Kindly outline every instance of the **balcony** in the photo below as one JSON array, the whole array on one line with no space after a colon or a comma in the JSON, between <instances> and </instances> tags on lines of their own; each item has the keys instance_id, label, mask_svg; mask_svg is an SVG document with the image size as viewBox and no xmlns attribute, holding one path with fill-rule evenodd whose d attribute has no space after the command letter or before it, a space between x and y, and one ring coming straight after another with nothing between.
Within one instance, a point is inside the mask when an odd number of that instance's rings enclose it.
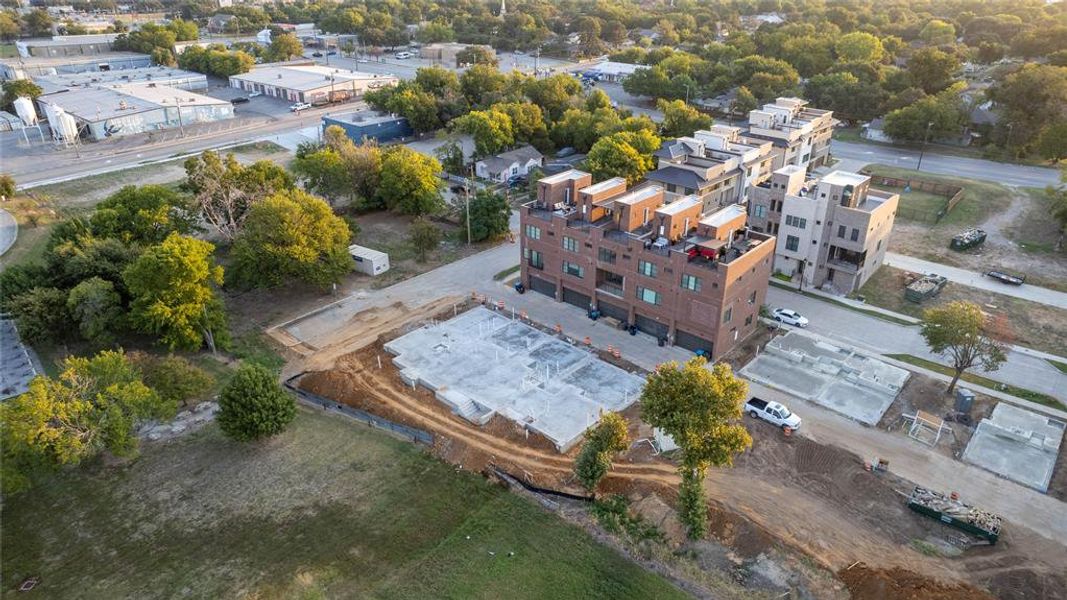
<instances>
[{"instance_id":1,"label":"balcony","mask_svg":"<svg viewBox=\"0 0 1067 600\"><path fill-rule=\"evenodd\" d=\"M621 286L606 282L601 282L597 284L596 290L621 299L625 298L624 288Z\"/></svg>"},{"instance_id":2,"label":"balcony","mask_svg":"<svg viewBox=\"0 0 1067 600\"><path fill-rule=\"evenodd\" d=\"M862 263L856 263L841 259L834 258L826 261L827 266L833 269L855 274L859 272L864 266Z\"/></svg>"}]
</instances>

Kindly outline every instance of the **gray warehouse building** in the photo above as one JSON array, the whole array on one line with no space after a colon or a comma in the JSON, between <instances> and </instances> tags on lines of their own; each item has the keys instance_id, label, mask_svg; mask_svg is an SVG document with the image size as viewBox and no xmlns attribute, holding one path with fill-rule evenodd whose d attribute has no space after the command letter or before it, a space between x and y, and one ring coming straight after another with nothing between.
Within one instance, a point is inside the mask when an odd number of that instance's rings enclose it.
<instances>
[{"instance_id":1,"label":"gray warehouse building","mask_svg":"<svg viewBox=\"0 0 1067 600\"><path fill-rule=\"evenodd\" d=\"M177 128L199 123L213 122L233 118L233 105L226 101L171 87L143 84L108 87L79 88L40 96L38 102L42 114L49 114L49 107L58 108L75 119L81 138L96 141L111 137Z\"/></svg>"},{"instance_id":2,"label":"gray warehouse building","mask_svg":"<svg viewBox=\"0 0 1067 600\"><path fill-rule=\"evenodd\" d=\"M267 96L279 98L292 102L303 102L311 104L329 101L362 97L369 90L398 84L399 79L394 75L369 73L322 66L282 65L258 67L247 73L231 76L229 79L231 87L250 92L258 92Z\"/></svg>"},{"instance_id":3,"label":"gray warehouse building","mask_svg":"<svg viewBox=\"0 0 1067 600\"><path fill-rule=\"evenodd\" d=\"M88 55L36 57L0 59L0 78L5 80L34 78L38 76L47 76L61 74L91 72L105 72L150 67L152 63L150 55L131 52L113 52Z\"/></svg>"}]
</instances>

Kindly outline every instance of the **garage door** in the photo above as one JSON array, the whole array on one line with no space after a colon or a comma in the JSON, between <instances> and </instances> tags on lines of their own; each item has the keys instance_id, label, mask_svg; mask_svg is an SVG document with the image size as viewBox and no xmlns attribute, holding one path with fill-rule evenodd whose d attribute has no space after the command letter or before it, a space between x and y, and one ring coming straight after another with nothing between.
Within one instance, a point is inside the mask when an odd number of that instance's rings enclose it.
<instances>
[{"instance_id":1,"label":"garage door","mask_svg":"<svg viewBox=\"0 0 1067 600\"><path fill-rule=\"evenodd\" d=\"M616 319L621 322L628 322L629 317L629 313L628 309L603 301L598 301L598 309L604 316Z\"/></svg>"},{"instance_id":2,"label":"garage door","mask_svg":"<svg viewBox=\"0 0 1067 600\"><path fill-rule=\"evenodd\" d=\"M591 298L587 295L581 293L564 287L563 290L563 301L578 307L586 311L590 310Z\"/></svg>"},{"instance_id":3,"label":"garage door","mask_svg":"<svg viewBox=\"0 0 1067 600\"><path fill-rule=\"evenodd\" d=\"M669 328L666 324L660 323L651 318L639 315L635 315L635 324L638 330L651 335L657 338L666 338Z\"/></svg>"},{"instance_id":4,"label":"garage door","mask_svg":"<svg viewBox=\"0 0 1067 600\"><path fill-rule=\"evenodd\" d=\"M675 345L694 351L703 350L709 356L712 354L713 344L708 340L681 330L677 330L675 340Z\"/></svg>"},{"instance_id":5,"label":"garage door","mask_svg":"<svg viewBox=\"0 0 1067 600\"><path fill-rule=\"evenodd\" d=\"M556 288L555 284L551 282L534 276L530 276L530 289L553 298L555 298Z\"/></svg>"}]
</instances>

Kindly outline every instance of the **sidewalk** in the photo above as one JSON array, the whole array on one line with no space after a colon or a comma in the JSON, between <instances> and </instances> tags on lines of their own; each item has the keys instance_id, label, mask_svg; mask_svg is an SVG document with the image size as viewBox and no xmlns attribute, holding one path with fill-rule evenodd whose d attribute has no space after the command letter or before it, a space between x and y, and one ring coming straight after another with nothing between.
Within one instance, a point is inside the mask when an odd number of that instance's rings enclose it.
<instances>
[{"instance_id":1,"label":"sidewalk","mask_svg":"<svg viewBox=\"0 0 1067 600\"><path fill-rule=\"evenodd\" d=\"M946 277L951 281L980 289L1035 302L1067 310L1067 293L1026 284L1019 286L1008 285L986 277L982 274L908 256L887 252L884 259L884 264L906 270L921 273L934 273Z\"/></svg>"}]
</instances>

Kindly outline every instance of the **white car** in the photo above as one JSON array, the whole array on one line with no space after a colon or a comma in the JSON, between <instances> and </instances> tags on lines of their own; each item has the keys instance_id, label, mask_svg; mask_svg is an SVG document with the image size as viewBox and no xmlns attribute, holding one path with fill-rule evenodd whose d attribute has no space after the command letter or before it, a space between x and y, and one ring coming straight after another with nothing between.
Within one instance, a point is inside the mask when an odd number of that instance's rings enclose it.
<instances>
[{"instance_id":1,"label":"white car","mask_svg":"<svg viewBox=\"0 0 1067 600\"><path fill-rule=\"evenodd\" d=\"M299 102L290 106L289 109L292 112L298 112L310 109L312 108L312 105L303 102Z\"/></svg>"},{"instance_id":2,"label":"white car","mask_svg":"<svg viewBox=\"0 0 1067 600\"><path fill-rule=\"evenodd\" d=\"M364 57L361 57L356 59L357 63L369 63L370 61L369 59Z\"/></svg>"},{"instance_id":3,"label":"white car","mask_svg":"<svg viewBox=\"0 0 1067 600\"><path fill-rule=\"evenodd\" d=\"M399 52L395 54L395 58L398 59L402 60L411 58L415 55L409 52Z\"/></svg>"},{"instance_id":4,"label":"white car","mask_svg":"<svg viewBox=\"0 0 1067 600\"><path fill-rule=\"evenodd\" d=\"M251 98L258 97L262 95L262 92L257 91L253 91L248 94L248 97Z\"/></svg>"},{"instance_id":5,"label":"white car","mask_svg":"<svg viewBox=\"0 0 1067 600\"><path fill-rule=\"evenodd\" d=\"M752 418L761 418L781 428L789 428L794 431L800 428L802 420L782 404L775 402L769 402L753 396L745 405L744 409Z\"/></svg>"},{"instance_id":6,"label":"white car","mask_svg":"<svg viewBox=\"0 0 1067 600\"><path fill-rule=\"evenodd\" d=\"M787 324L803 328L808 325L808 320L797 312L790 309L778 308L773 311L772 315L775 320Z\"/></svg>"}]
</instances>

